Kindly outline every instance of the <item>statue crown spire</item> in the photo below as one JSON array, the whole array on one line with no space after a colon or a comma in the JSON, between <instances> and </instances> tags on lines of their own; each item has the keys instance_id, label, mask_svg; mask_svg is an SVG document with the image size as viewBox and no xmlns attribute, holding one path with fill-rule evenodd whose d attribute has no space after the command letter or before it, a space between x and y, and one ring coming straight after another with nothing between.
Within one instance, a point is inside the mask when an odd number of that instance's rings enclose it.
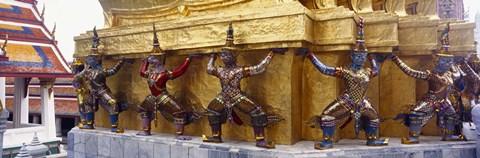
<instances>
[{"instance_id":1,"label":"statue crown spire","mask_svg":"<svg viewBox=\"0 0 480 158\"><path fill-rule=\"evenodd\" d=\"M94 56L100 55L98 51L98 47L100 44L100 39L96 30L96 25L93 29L93 32L94 36L92 38L92 42L91 51L89 55Z\"/></svg>"},{"instance_id":2,"label":"statue crown spire","mask_svg":"<svg viewBox=\"0 0 480 158\"><path fill-rule=\"evenodd\" d=\"M436 54L438 56L453 57L453 56L449 51L448 49L450 48L449 34L450 30L450 22L448 22L444 30L441 35L440 40L442 45L441 48L440 52Z\"/></svg>"},{"instance_id":3,"label":"statue crown spire","mask_svg":"<svg viewBox=\"0 0 480 158\"><path fill-rule=\"evenodd\" d=\"M358 30L357 38L355 42L356 42L356 44L353 50L355 52L368 52L368 50L365 45L364 27L364 21L363 17L359 17Z\"/></svg>"},{"instance_id":4,"label":"statue crown spire","mask_svg":"<svg viewBox=\"0 0 480 158\"><path fill-rule=\"evenodd\" d=\"M234 31L232 26L232 22L230 22L228 28L226 32L227 34L226 42L225 46L221 49L224 50L228 50L233 51L238 49L234 47Z\"/></svg>"},{"instance_id":5,"label":"statue crown spire","mask_svg":"<svg viewBox=\"0 0 480 158\"><path fill-rule=\"evenodd\" d=\"M156 30L155 23L153 23L153 47L151 52L152 54L150 55L163 55L165 54L161 48L159 42Z\"/></svg>"}]
</instances>

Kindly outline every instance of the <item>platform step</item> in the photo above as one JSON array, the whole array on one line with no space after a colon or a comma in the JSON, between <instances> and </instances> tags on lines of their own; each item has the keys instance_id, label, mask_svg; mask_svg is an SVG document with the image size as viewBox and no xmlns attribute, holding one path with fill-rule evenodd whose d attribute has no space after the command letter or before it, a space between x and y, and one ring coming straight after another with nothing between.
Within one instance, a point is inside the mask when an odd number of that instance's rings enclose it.
<instances>
[{"instance_id":1,"label":"platform step","mask_svg":"<svg viewBox=\"0 0 480 158\"><path fill-rule=\"evenodd\" d=\"M94 130L82 130L75 128L68 133L68 157L114 157L122 158L139 157L164 158L166 157L193 158L265 158L276 157L280 158L313 157L339 157L358 158L371 157L394 158L449 158L453 157L470 158L476 158L476 141L448 142L442 142L440 137L428 136L421 136L421 143L413 145L402 145L399 138L390 138L390 146L374 147L365 146L365 140L347 139L343 139L334 144L334 148L322 151L313 149L314 141L301 141L293 145L277 145L276 149L264 149L255 147L255 142L249 142L226 140L222 144L203 143L200 137L195 136L192 141L180 141L175 139L174 135L161 133L154 133L154 135L149 137L135 135L136 131L127 130L122 134L116 134L112 133L106 128L98 128Z\"/></svg>"}]
</instances>

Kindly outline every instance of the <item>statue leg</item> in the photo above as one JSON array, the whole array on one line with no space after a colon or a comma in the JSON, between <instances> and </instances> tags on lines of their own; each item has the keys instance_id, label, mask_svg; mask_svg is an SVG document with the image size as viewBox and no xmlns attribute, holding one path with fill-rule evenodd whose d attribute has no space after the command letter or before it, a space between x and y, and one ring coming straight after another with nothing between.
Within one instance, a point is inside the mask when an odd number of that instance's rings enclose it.
<instances>
[{"instance_id":1,"label":"statue leg","mask_svg":"<svg viewBox=\"0 0 480 158\"><path fill-rule=\"evenodd\" d=\"M214 99L209 105L207 109L208 120L211 127L212 135L212 137L207 137L206 135L202 135L202 138L203 142L222 143L222 139L221 136L222 132L221 129L221 125L226 122L226 113L224 108L222 104L216 99Z\"/></svg>"},{"instance_id":2,"label":"statue leg","mask_svg":"<svg viewBox=\"0 0 480 158\"><path fill-rule=\"evenodd\" d=\"M319 150L323 150L331 148L333 148L333 140L336 126L336 122L340 123L339 125L344 123L339 122L339 120L344 120L344 118L349 117L350 112L351 108L347 105L341 101L335 100L324 109L321 116L313 116L310 120L317 118L317 124L320 124L320 126L323 132L323 140L315 143L314 148Z\"/></svg>"},{"instance_id":3,"label":"statue leg","mask_svg":"<svg viewBox=\"0 0 480 158\"><path fill-rule=\"evenodd\" d=\"M155 109L153 108L155 105L155 99L153 96L149 95L140 105L141 106L137 107L136 112L139 113L141 119L142 125L142 130L137 133L137 135L146 136L150 136L151 134L151 127L152 115L152 111Z\"/></svg>"},{"instance_id":4,"label":"statue leg","mask_svg":"<svg viewBox=\"0 0 480 158\"><path fill-rule=\"evenodd\" d=\"M463 117L459 119L463 122L472 122L471 111L473 107L477 104L477 102L474 97L471 96L467 94L462 94L460 98L463 108L460 110L459 111L459 115ZM459 109L460 109L461 108L456 107Z\"/></svg>"},{"instance_id":5,"label":"statue leg","mask_svg":"<svg viewBox=\"0 0 480 158\"><path fill-rule=\"evenodd\" d=\"M443 114L444 116L445 125L443 130L443 134L442 141L467 141L466 137L463 135L462 134L458 135L453 135L454 130L456 121L456 114L455 110L451 104L447 99L443 104L444 110ZM442 115L442 113L439 114Z\"/></svg>"},{"instance_id":6,"label":"statue leg","mask_svg":"<svg viewBox=\"0 0 480 158\"><path fill-rule=\"evenodd\" d=\"M403 145L404 144L418 144L419 142L419 137L421 130L421 129L434 114L434 108L432 104L428 102L423 101L419 101L413 109L411 109L408 119L409 120L404 123L410 128L409 137L403 137L401 141Z\"/></svg>"},{"instance_id":7,"label":"statue leg","mask_svg":"<svg viewBox=\"0 0 480 158\"><path fill-rule=\"evenodd\" d=\"M272 141L266 141L265 134L265 127L267 126L268 122L266 113L263 111L261 107L256 104L251 100L247 98L244 98L241 102L234 106L234 110L237 115L240 115L240 119L245 114L251 118L246 118L241 120L245 120L243 121L250 119L249 123L253 128L254 134L256 141L256 146L259 147L264 148L271 149L275 148L275 143Z\"/></svg>"},{"instance_id":8,"label":"statue leg","mask_svg":"<svg viewBox=\"0 0 480 158\"><path fill-rule=\"evenodd\" d=\"M384 146L388 145L388 139L378 139L377 136L378 129L380 121L378 115L376 111L367 100L364 100L364 107L362 111L362 116L366 118L368 121L367 125L365 126L366 138L367 140L366 145L371 146Z\"/></svg>"},{"instance_id":9,"label":"statue leg","mask_svg":"<svg viewBox=\"0 0 480 158\"><path fill-rule=\"evenodd\" d=\"M106 92L102 94L101 93L100 99L99 97L101 103L106 105L104 108L109 111L110 115L111 131L111 132L116 133L123 133L124 131L123 129L119 127L118 123L119 119L118 118L119 114L119 110L120 110L116 100L111 93L112 92Z\"/></svg>"},{"instance_id":10,"label":"statue leg","mask_svg":"<svg viewBox=\"0 0 480 158\"><path fill-rule=\"evenodd\" d=\"M186 112L183 107L177 104L172 96L168 95L162 102L162 104L163 108L158 108L164 110L164 112L171 113L173 116L173 124L175 125L176 133L176 139L181 140L191 140L192 138L184 135L184 128L187 123L187 119Z\"/></svg>"},{"instance_id":11,"label":"statue leg","mask_svg":"<svg viewBox=\"0 0 480 158\"><path fill-rule=\"evenodd\" d=\"M80 129L94 129L94 111L95 113L93 106L93 100L89 99L88 101L83 104L84 111L83 115L85 116L85 122L81 127L79 126Z\"/></svg>"},{"instance_id":12,"label":"statue leg","mask_svg":"<svg viewBox=\"0 0 480 158\"><path fill-rule=\"evenodd\" d=\"M87 121L86 120L85 105L84 103L80 104L79 105L79 113L80 121L78 125L79 128L82 129L84 125L85 125Z\"/></svg>"}]
</instances>

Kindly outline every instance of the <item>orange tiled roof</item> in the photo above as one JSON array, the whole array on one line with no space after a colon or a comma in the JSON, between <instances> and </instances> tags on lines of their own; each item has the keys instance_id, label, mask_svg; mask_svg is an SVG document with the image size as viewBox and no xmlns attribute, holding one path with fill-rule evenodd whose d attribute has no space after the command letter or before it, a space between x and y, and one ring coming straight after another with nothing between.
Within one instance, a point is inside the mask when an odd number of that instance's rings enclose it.
<instances>
[{"instance_id":1,"label":"orange tiled roof","mask_svg":"<svg viewBox=\"0 0 480 158\"><path fill-rule=\"evenodd\" d=\"M7 47L6 45L8 61L0 61L0 77L47 77L51 78L68 77L73 77L70 73L68 65L57 46L50 32L43 23L40 14L37 9L35 0L18 0L14 1L0 1L0 41L2 44L6 37L7 33L9 36Z\"/></svg>"},{"instance_id":2,"label":"orange tiled roof","mask_svg":"<svg viewBox=\"0 0 480 158\"><path fill-rule=\"evenodd\" d=\"M75 101L67 100L62 100L59 99L55 100L55 115L74 116L78 116L78 106L76 102ZM30 98L29 101L29 113L40 114L41 112L41 106L40 99L35 97L36 98ZM6 98L6 109L12 112L13 112L13 98L8 97L10 98Z\"/></svg>"}]
</instances>

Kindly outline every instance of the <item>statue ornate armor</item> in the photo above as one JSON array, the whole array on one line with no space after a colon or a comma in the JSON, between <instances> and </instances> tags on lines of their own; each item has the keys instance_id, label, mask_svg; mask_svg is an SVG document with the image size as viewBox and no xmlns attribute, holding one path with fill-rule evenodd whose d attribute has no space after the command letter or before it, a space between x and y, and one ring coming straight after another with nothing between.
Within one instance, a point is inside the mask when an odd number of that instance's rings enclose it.
<instances>
[{"instance_id":1,"label":"statue ornate armor","mask_svg":"<svg viewBox=\"0 0 480 158\"><path fill-rule=\"evenodd\" d=\"M461 78L463 79L464 87L465 87L461 94L460 99L460 100L462 104L462 110L460 110L461 114L461 120L465 122L472 122L471 113L472 108L478 104L480 103L479 97L480 95L480 79L478 73L479 71L480 73L480 60L477 56L477 53L472 53L470 57L467 62L462 62L460 66L461 70L466 74Z\"/></svg>"},{"instance_id":2,"label":"statue ornate armor","mask_svg":"<svg viewBox=\"0 0 480 158\"><path fill-rule=\"evenodd\" d=\"M428 70L424 71L413 70L400 60L397 56L393 56L393 62L406 74L411 77L428 81L428 90L418 102L412 107L408 116L405 120L405 125L409 126L410 130L410 137L406 137L402 138L402 144L419 144L419 139L418 139L421 129L433 115L437 112L439 117L439 125L443 131L443 141L452 141L465 140L464 135L454 136L453 133L456 120L456 113L454 108L448 98L454 87L454 81L457 79L451 70L453 62L453 56L448 52L449 44L448 34L450 27L447 23L447 27L443 33L441 38L442 44L442 49L439 53L435 54L436 62L435 70L432 72Z\"/></svg>"},{"instance_id":3,"label":"statue ornate armor","mask_svg":"<svg viewBox=\"0 0 480 158\"><path fill-rule=\"evenodd\" d=\"M261 63L255 66L246 66L244 67L236 65L236 57L231 53L237 49L233 45L233 29L231 23L227 32L226 46L222 48L221 58L225 65L225 67L216 67L214 63L216 59L216 54L212 54L207 66L207 73L220 79L222 90L220 94L215 97L208 106L207 111L208 118L212 131L213 137L208 137L203 134L203 142L210 142L221 143L221 125L227 121L231 124L234 122L241 125L241 124L246 123L254 128L254 134L257 141L256 146L264 148L275 148L274 142L266 142L264 128L283 119L273 115L269 116L261 107L246 96L240 89L240 81L244 78L259 74L265 71L267 67L274 55L273 53L269 53ZM287 50L284 49L272 49L272 52L281 53Z\"/></svg>"},{"instance_id":4,"label":"statue ornate armor","mask_svg":"<svg viewBox=\"0 0 480 158\"><path fill-rule=\"evenodd\" d=\"M161 50L156 33L155 26L154 27L154 47L152 51L152 55L145 61L140 71L140 76L147 79L148 84L151 94L150 93L136 110L141 116L143 129L138 135L151 135L150 131L152 118L156 123L157 117L157 111L159 111L167 120L175 125L176 129L177 139L186 140L190 140L191 138L183 135L184 131L184 126L202 117L194 111L187 111L186 108L176 103L173 97L168 92L166 88L166 84L168 80L172 80L184 74L191 62L191 58L189 56L181 66L173 70L168 70L164 69L165 57L165 53ZM147 70L151 62L155 66L154 70ZM158 59L155 55L159 57L160 61Z\"/></svg>"},{"instance_id":5,"label":"statue ornate armor","mask_svg":"<svg viewBox=\"0 0 480 158\"><path fill-rule=\"evenodd\" d=\"M377 146L388 145L388 139L377 139L377 131L380 121L377 111L372 107L365 95L371 78L376 77L380 71L376 61L376 56L372 55L369 57L372 69L366 68L363 67L368 51L363 43L365 42L363 28L364 27L363 18L360 17L359 32L354 49L351 54L352 60L352 64L349 68L335 67L327 66L315 57L313 53L309 52L307 56L317 69L321 72L326 75L342 78L344 81L345 89L341 95L325 108L320 116L317 115L310 118L307 124L312 127L321 128L323 131L323 141L315 143L314 148L321 150L331 148L333 147L333 141L334 131L337 125L343 125L349 116L353 117L355 124L355 131L357 135L362 128L366 131L367 142L366 144L370 146ZM305 49L299 49L296 54L304 54L309 51Z\"/></svg>"},{"instance_id":6,"label":"statue ornate armor","mask_svg":"<svg viewBox=\"0 0 480 158\"><path fill-rule=\"evenodd\" d=\"M73 81L72 83L77 95L77 99L79 108L80 119L79 128L83 128L83 126L87 124L86 115L88 113L93 113L95 108L95 106L91 107L92 106L85 106L85 103L90 93L90 89L87 82L85 72L86 69L84 65L80 60L76 59L75 59L72 65L72 71L74 75ZM92 121L91 124L93 124L93 120L93 119L89 121Z\"/></svg>"},{"instance_id":7,"label":"statue ornate armor","mask_svg":"<svg viewBox=\"0 0 480 158\"><path fill-rule=\"evenodd\" d=\"M110 114L111 131L115 133L123 133L123 129L118 127L118 117L119 113L125 110L129 107L128 103L119 103L115 98L109 88L106 84L106 78L115 74L120 70L125 61L132 62L127 59L123 59L117 62L117 63L114 67L107 69L102 67L102 63L100 54L98 52L98 45L100 45L100 40L97 33L94 27L94 36L92 42L92 47L90 55L87 58L86 62L88 66L84 73L88 85L90 89L88 98L84 104L86 113L86 120L87 124L83 125L83 129L93 129L93 118L94 114L93 107L98 104L102 106L105 110L109 112Z\"/></svg>"}]
</instances>

